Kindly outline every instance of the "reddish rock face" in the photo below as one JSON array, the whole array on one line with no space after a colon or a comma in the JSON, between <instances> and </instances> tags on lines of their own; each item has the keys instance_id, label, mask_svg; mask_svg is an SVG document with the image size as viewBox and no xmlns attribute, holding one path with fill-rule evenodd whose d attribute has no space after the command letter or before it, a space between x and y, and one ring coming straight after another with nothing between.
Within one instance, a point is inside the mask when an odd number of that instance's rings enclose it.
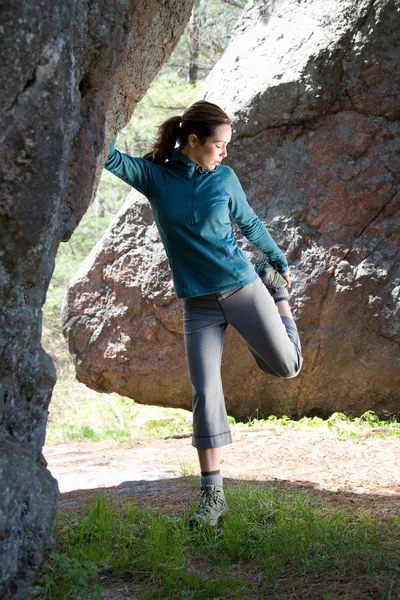
<instances>
[{"instance_id":1,"label":"reddish rock face","mask_svg":"<svg viewBox=\"0 0 400 600\"><path fill-rule=\"evenodd\" d=\"M45 467L40 454L44 443L47 411L55 378L53 363L40 346L41 310L53 269L55 253L60 241L68 239L88 206L101 171L108 142L129 119L136 103L142 96L177 42L190 15L193 0L157 0L130 2L123 0L103 0L98 2L4 1L1 9L1 83L0 206L0 441L1 447L0 492L0 595L2 599L27 598L31 584L51 542L58 486Z\"/></svg>"},{"instance_id":2,"label":"reddish rock face","mask_svg":"<svg viewBox=\"0 0 400 600\"><path fill-rule=\"evenodd\" d=\"M294 277L293 299L305 353L305 367L299 377L291 383L294 392L287 406L280 382L271 381L269 388L277 399L282 396L281 411L299 415L314 413L326 415L336 409L357 415L371 408L382 414L399 411L398 380L398 292L399 204L396 180L393 173L399 125L385 120L375 120L371 125L376 128L373 143L368 148L364 141L372 129L368 117L345 111L340 111L307 126L295 141L287 140L283 130L258 135L259 146L280 165L267 185L276 192L265 192L260 178L248 183L254 194L270 194L276 198L261 212L287 252ZM354 156L354 140L362 139L364 146L362 155ZM240 145L245 154L250 147L250 141L242 139ZM301 197L301 203L283 203L290 197ZM281 214L271 219L270 214L279 210L281 204ZM345 130L349 146L343 140ZM281 173L291 173L286 179Z\"/></svg>"},{"instance_id":3,"label":"reddish rock face","mask_svg":"<svg viewBox=\"0 0 400 600\"><path fill-rule=\"evenodd\" d=\"M240 337L232 330L226 337L223 364L224 387L229 413L240 418L256 414L327 415L337 410L355 414L374 409L380 414L399 412L399 298L400 294L398 181L400 168L399 131L399 38L400 16L398 0L382 0L372 3L349 0L336 4L320 0L300 5L294 0L272 4L256 1L248 4L231 45L208 79L202 96L221 105L233 116L236 135L229 151L229 163L235 169L253 206L287 254L293 274L292 302L302 337L305 359L303 371L297 379L281 381L261 374ZM145 199L135 196L72 283L64 309L64 326L79 379L99 391L116 391L140 402L190 408L191 396L184 356L180 303L173 296L167 264ZM254 249L245 239L239 244L253 256Z\"/></svg>"}]
</instances>

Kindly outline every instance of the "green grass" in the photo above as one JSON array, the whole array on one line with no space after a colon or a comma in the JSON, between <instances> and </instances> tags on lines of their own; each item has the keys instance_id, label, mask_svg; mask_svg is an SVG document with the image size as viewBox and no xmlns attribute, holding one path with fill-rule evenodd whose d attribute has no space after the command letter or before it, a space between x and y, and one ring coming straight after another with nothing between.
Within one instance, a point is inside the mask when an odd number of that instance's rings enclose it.
<instances>
[{"instance_id":1,"label":"green grass","mask_svg":"<svg viewBox=\"0 0 400 600\"><path fill-rule=\"evenodd\" d=\"M122 397L116 394L101 394L91 390L71 377L66 377L57 381L49 411L49 418L46 435L46 444L52 444L87 439L94 441L103 441L112 440L120 444L130 444L148 437L163 437L169 435L187 432L191 433L191 414L187 411L180 409L171 409L136 404L132 399Z\"/></svg>"},{"instance_id":2,"label":"green grass","mask_svg":"<svg viewBox=\"0 0 400 600\"><path fill-rule=\"evenodd\" d=\"M110 571L109 580L124 580L141 588L140 600L226 599L287 598L358 598L355 592L365 590L366 597L385 600L394 600L400 585L398 562L400 547L399 519L394 518L381 523L368 514L352 514L327 506L320 500L313 500L299 492L282 492L272 487L240 484L226 490L230 510L222 528L217 530L203 529L191 532L186 525L190 510L182 517L138 508L135 504L118 506L100 492L78 517L60 514L55 525L56 549L45 565L39 589L44 600L101 598L99 569ZM339 595L345 586L350 595Z\"/></svg>"},{"instance_id":3,"label":"green grass","mask_svg":"<svg viewBox=\"0 0 400 600\"><path fill-rule=\"evenodd\" d=\"M290 429L319 428L337 438L343 439L358 438L365 436L365 435L379 437L400 437L400 423L394 419L382 420L372 411L368 411L359 417L351 418L340 412L333 413L328 419L324 419L317 417L303 417L298 420L293 420L285 415L279 417L272 415L265 419L254 418L245 423L237 423L233 417L229 417L230 424L241 429L269 429L273 428L286 429Z\"/></svg>"}]
</instances>

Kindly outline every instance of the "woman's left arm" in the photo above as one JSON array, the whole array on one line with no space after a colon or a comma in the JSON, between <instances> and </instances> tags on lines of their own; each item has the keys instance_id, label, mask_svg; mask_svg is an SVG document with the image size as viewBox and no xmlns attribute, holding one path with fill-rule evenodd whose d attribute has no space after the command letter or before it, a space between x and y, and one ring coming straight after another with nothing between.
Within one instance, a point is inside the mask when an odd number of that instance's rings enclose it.
<instances>
[{"instance_id":1,"label":"woman's left arm","mask_svg":"<svg viewBox=\"0 0 400 600\"><path fill-rule=\"evenodd\" d=\"M242 234L248 239L267 256L273 267L277 269L282 274L288 274L288 264L284 254L276 244L266 227L262 222L248 203L246 196L238 179L234 171L230 169L229 193L230 195L230 211Z\"/></svg>"}]
</instances>

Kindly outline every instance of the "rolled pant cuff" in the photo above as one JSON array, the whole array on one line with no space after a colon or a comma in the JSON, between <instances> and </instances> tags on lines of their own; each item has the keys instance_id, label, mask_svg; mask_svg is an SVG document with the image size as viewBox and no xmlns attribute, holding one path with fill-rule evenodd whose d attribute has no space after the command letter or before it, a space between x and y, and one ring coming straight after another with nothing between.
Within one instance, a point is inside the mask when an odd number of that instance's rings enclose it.
<instances>
[{"instance_id":1,"label":"rolled pant cuff","mask_svg":"<svg viewBox=\"0 0 400 600\"><path fill-rule=\"evenodd\" d=\"M233 442L231 433L232 432L228 431L223 433L212 436L198 436L192 435L192 445L197 448L201 449L205 449L216 448L231 444Z\"/></svg>"}]
</instances>

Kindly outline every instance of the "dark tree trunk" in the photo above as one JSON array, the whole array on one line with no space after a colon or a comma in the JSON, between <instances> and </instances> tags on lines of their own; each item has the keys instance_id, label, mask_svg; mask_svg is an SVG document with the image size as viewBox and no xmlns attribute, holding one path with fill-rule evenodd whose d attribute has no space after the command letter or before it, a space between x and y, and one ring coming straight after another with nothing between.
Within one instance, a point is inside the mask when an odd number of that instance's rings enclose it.
<instances>
[{"instance_id":1,"label":"dark tree trunk","mask_svg":"<svg viewBox=\"0 0 400 600\"><path fill-rule=\"evenodd\" d=\"M188 27L189 55L189 83L194 85L197 81L199 68L198 65L200 46L200 29L201 18L195 4Z\"/></svg>"}]
</instances>

